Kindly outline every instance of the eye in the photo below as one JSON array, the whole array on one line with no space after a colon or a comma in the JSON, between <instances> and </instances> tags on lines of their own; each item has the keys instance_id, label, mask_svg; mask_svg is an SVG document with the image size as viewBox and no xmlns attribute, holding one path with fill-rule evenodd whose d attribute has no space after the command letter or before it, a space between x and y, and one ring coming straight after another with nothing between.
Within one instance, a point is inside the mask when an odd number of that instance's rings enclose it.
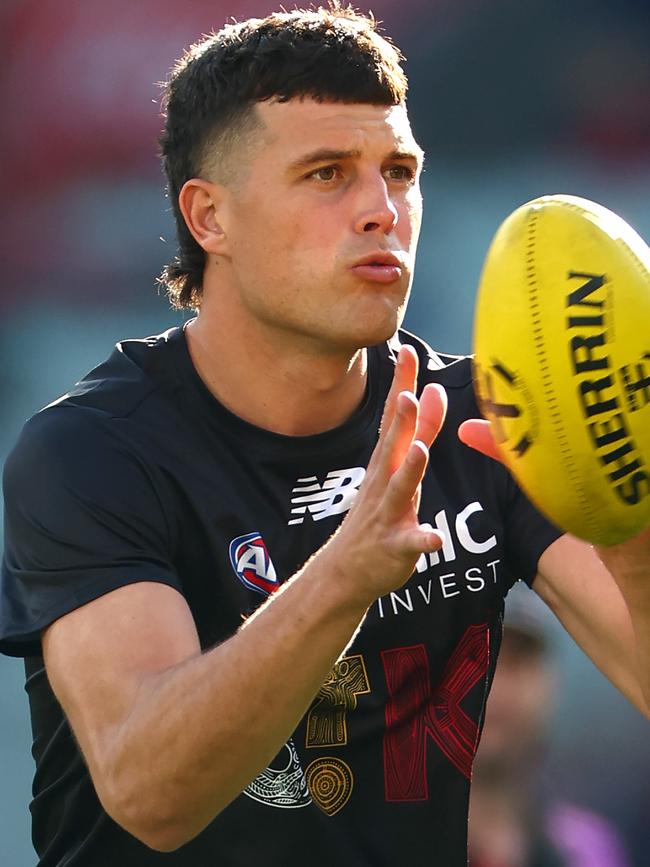
<instances>
[{"instance_id":1,"label":"eye","mask_svg":"<svg viewBox=\"0 0 650 867\"><path fill-rule=\"evenodd\" d=\"M400 164L392 165L384 172L388 180L400 182L406 181L407 182L413 181L415 177L415 171L408 166Z\"/></svg>"},{"instance_id":2,"label":"eye","mask_svg":"<svg viewBox=\"0 0 650 867\"><path fill-rule=\"evenodd\" d=\"M331 182L337 178L339 171L338 167L334 165L324 166L310 173L307 177L324 182Z\"/></svg>"}]
</instances>

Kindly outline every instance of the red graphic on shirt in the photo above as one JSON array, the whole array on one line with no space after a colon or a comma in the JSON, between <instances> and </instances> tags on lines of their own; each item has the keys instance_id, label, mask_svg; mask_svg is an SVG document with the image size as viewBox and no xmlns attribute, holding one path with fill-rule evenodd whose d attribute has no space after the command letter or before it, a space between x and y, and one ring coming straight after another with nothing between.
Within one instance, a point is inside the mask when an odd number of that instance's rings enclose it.
<instances>
[{"instance_id":1,"label":"red graphic on shirt","mask_svg":"<svg viewBox=\"0 0 650 867\"><path fill-rule=\"evenodd\" d=\"M431 737L443 753L464 776L469 778L478 739L478 724L461 708L461 703L476 684L486 676L489 659L489 635L486 623L468 627L448 662L439 683L435 688L431 685L428 656L424 645L389 649L381 654L389 695L385 713L384 758L385 792L387 801L415 801L428 799L428 787L426 769L427 737Z\"/></svg>"}]
</instances>

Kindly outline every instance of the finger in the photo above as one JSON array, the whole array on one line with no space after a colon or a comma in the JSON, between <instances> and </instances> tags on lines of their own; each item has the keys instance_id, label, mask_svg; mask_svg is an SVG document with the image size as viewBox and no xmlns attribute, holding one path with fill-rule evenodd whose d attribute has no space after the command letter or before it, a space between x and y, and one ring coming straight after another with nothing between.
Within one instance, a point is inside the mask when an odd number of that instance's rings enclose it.
<instances>
[{"instance_id":1,"label":"finger","mask_svg":"<svg viewBox=\"0 0 650 867\"><path fill-rule=\"evenodd\" d=\"M431 383L426 385L420 397L419 406L418 424L415 437L430 447L437 437L444 422L447 410L447 394L442 385Z\"/></svg>"},{"instance_id":2,"label":"finger","mask_svg":"<svg viewBox=\"0 0 650 867\"><path fill-rule=\"evenodd\" d=\"M423 523L404 531L396 536L396 543L400 550L405 554L413 554L430 553L441 549L444 543L444 536L442 532L428 523Z\"/></svg>"},{"instance_id":3,"label":"finger","mask_svg":"<svg viewBox=\"0 0 650 867\"><path fill-rule=\"evenodd\" d=\"M461 424L458 430L459 439L465 444L493 459L503 462L503 459L491 431L490 422L482 419L468 419Z\"/></svg>"},{"instance_id":4,"label":"finger","mask_svg":"<svg viewBox=\"0 0 650 867\"><path fill-rule=\"evenodd\" d=\"M402 518L406 511L414 508L414 502L428 462L429 454L427 446L422 442L415 440L410 445L401 464L391 476L385 490L383 506L387 522L397 521Z\"/></svg>"},{"instance_id":5,"label":"finger","mask_svg":"<svg viewBox=\"0 0 650 867\"><path fill-rule=\"evenodd\" d=\"M414 392L418 368L418 358L414 348L408 345L402 345L398 353L392 383L386 400L380 424L378 442L367 467L367 475L373 471L380 458L382 446L395 419L399 394L405 391Z\"/></svg>"},{"instance_id":6,"label":"finger","mask_svg":"<svg viewBox=\"0 0 650 867\"><path fill-rule=\"evenodd\" d=\"M392 383L385 405L380 426L380 438L390 427L395 415L398 396L403 391L415 392L415 385L417 380L418 364L418 357L412 346L405 345L400 347Z\"/></svg>"},{"instance_id":7,"label":"finger","mask_svg":"<svg viewBox=\"0 0 650 867\"><path fill-rule=\"evenodd\" d=\"M394 414L390 427L385 430L383 438L378 442L369 464L366 475L368 487L378 487L382 492L393 474L403 462L410 445L413 441L417 425L418 413L418 401L411 392L402 392L397 397Z\"/></svg>"}]
</instances>

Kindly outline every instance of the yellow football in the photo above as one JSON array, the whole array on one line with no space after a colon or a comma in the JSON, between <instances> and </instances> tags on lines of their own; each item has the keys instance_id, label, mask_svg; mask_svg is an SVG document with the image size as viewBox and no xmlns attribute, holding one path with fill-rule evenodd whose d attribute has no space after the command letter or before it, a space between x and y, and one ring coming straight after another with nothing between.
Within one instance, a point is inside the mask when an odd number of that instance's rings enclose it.
<instances>
[{"instance_id":1,"label":"yellow football","mask_svg":"<svg viewBox=\"0 0 650 867\"><path fill-rule=\"evenodd\" d=\"M474 323L475 386L482 414L490 420L503 460L529 498L557 525L591 542L608 545L624 540L650 524L650 248L622 218L598 204L570 195L552 195L533 200L514 211L500 226L489 249L481 276Z\"/></svg>"}]
</instances>

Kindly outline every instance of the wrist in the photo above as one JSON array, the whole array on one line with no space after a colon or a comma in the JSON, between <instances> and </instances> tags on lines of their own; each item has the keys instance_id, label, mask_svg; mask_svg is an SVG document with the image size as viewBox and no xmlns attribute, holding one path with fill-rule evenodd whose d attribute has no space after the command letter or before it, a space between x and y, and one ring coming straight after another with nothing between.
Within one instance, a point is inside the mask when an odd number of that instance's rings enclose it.
<instances>
[{"instance_id":1,"label":"wrist","mask_svg":"<svg viewBox=\"0 0 650 867\"><path fill-rule=\"evenodd\" d=\"M361 620L378 595L368 581L360 580L361 571L355 568L353 560L347 553L337 533L310 559L304 568L307 580L313 581L321 601L331 608L336 615Z\"/></svg>"}]
</instances>

